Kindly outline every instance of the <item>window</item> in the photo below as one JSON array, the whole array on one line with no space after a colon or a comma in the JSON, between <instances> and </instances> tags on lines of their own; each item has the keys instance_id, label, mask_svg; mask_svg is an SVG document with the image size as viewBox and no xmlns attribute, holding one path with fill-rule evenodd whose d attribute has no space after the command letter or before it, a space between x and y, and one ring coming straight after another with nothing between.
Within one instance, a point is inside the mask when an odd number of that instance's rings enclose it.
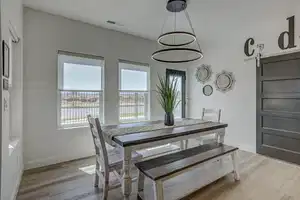
<instances>
[{"instance_id":1,"label":"window","mask_svg":"<svg viewBox=\"0 0 300 200\"><path fill-rule=\"evenodd\" d=\"M104 122L103 98L104 94L103 92L104 88L104 61L102 58L71 53L59 52L58 57L58 91L59 95L58 102L59 106L58 117L58 123L59 127L78 127L87 125L87 115L90 114L93 116L99 117L102 123Z\"/></svg>"},{"instance_id":2,"label":"window","mask_svg":"<svg viewBox=\"0 0 300 200\"><path fill-rule=\"evenodd\" d=\"M121 123L132 122L145 121L150 119L150 108L149 110L150 102L150 94L149 90L150 84L149 85L150 75L150 70L148 65L133 63L125 61L120 61L119 64L119 120Z\"/></svg>"}]
</instances>

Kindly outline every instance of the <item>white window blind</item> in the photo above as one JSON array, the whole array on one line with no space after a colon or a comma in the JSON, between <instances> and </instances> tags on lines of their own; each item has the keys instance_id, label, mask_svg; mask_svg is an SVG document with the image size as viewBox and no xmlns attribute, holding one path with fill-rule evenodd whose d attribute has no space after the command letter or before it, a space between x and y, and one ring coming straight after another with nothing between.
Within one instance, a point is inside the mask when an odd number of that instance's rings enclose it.
<instances>
[{"instance_id":1,"label":"white window blind","mask_svg":"<svg viewBox=\"0 0 300 200\"><path fill-rule=\"evenodd\" d=\"M150 86L150 70L148 65L135 63L124 61L120 61L119 64L119 119L120 123L145 121L150 119L150 94L149 90Z\"/></svg>"},{"instance_id":2,"label":"white window blind","mask_svg":"<svg viewBox=\"0 0 300 200\"><path fill-rule=\"evenodd\" d=\"M73 53L59 52L58 57L58 127L78 127L87 125L87 115L90 114L96 117L99 117L102 123L104 122L104 108L103 104L104 88L104 60L99 57L77 54Z\"/></svg>"}]
</instances>

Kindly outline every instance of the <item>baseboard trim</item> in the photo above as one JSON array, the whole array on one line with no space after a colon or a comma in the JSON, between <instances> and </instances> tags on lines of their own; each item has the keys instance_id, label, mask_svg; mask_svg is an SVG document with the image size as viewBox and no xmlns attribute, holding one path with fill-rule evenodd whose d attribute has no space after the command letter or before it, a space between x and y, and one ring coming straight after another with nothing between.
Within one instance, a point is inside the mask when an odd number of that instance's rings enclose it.
<instances>
[{"instance_id":1,"label":"baseboard trim","mask_svg":"<svg viewBox=\"0 0 300 200\"><path fill-rule=\"evenodd\" d=\"M77 155L70 155L58 156L54 156L43 159L39 159L31 161L26 162L25 165L25 170L26 170L43 167L55 164L69 161L89 157L94 155L96 154L92 151L80 155L76 154Z\"/></svg>"},{"instance_id":2,"label":"baseboard trim","mask_svg":"<svg viewBox=\"0 0 300 200\"><path fill-rule=\"evenodd\" d=\"M237 144L225 142L225 144L231 146L235 146L239 148L241 150L253 153L256 153L256 149L255 145L254 147L249 145L241 144Z\"/></svg>"}]
</instances>

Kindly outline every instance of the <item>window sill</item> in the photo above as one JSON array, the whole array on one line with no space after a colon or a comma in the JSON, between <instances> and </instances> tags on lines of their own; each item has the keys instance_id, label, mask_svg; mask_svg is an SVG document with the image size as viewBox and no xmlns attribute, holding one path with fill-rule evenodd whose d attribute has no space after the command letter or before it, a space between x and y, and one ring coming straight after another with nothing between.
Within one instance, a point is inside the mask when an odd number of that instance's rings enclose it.
<instances>
[{"instance_id":1,"label":"window sill","mask_svg":"<svg viewBox=\"0 0 300 200\"><path fill-rule=\"evenodd\" d=\"M87 125L79 125L77 126L66 126L58 127L58 130L65 130L78 129L82 129L90 127Z\"/></svg>"},{"instance_id":2,"label":"window sill","mask_svg":"<svg viewBox=\"0 0 300 200\"><path fill-rule=\"evenodd\" d=\"M17 147L19 143L20 139L17 137L11 137L10 140L9 147L8 145L9 151L9 156L11 156L14 151Z\"/></svg>"}]
</instances>

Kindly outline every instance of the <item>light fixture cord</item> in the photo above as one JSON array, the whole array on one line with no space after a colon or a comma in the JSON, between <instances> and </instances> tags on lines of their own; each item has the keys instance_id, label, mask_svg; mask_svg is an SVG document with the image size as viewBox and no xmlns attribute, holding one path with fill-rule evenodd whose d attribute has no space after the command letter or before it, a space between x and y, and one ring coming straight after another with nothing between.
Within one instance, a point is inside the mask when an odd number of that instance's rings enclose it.
<instances>
[{"instance_id":1,"label":"light fixture cord","mask_svg":"<svg viewBox=\"0 0 300 200\"><path fill-rule=\"evenodd\" d=\"M184 11L187 19L191 28L192 31L195 36L196 36L196 34L194 28L193 28L191 20L189 15L186 8L185 10L184 10ZM202 53L202 51L199 43L197 38L196 37L196 42L201 53Z\"/></svg>"},{"instance_id":2,"label":"light fixture cord","mask_svg":"<svg viewBox=\"0 0 300 200\"><path fill-rule=\"evenodd\" d=\"M160 35L164 34L163 33L163 30L165 26L166 22L168 18L168 16L166 16L163 24L161 30L161 34ZM156 46L157 46L157 48L158 50L160 46L158 42Z\"/></svg>"},{"instance_id":3,"label":"light fixture cord","mask_svg":"<svg viewBox=\"0 0 300 200\"><path fill-rule=\"evenodd\" d=\"M176 19L177 21L176 15L177 17L176 12L173 13L175 14L174 21L174 33L176 30ZM175 44L175 33L173 36L173 44Z\"/></svg>"},{"instance_id":4,"label":"light fixture cord","mask_svg":"<svg viewBox=\"0 0 300 200\"><path fill-rule=\"evenodd\" d=\"M165 25L168 18L168 16L166 17L165 18L163 25L161 29L161 34L163 34L163 30Z\"/></svg>"}]
</instances>

